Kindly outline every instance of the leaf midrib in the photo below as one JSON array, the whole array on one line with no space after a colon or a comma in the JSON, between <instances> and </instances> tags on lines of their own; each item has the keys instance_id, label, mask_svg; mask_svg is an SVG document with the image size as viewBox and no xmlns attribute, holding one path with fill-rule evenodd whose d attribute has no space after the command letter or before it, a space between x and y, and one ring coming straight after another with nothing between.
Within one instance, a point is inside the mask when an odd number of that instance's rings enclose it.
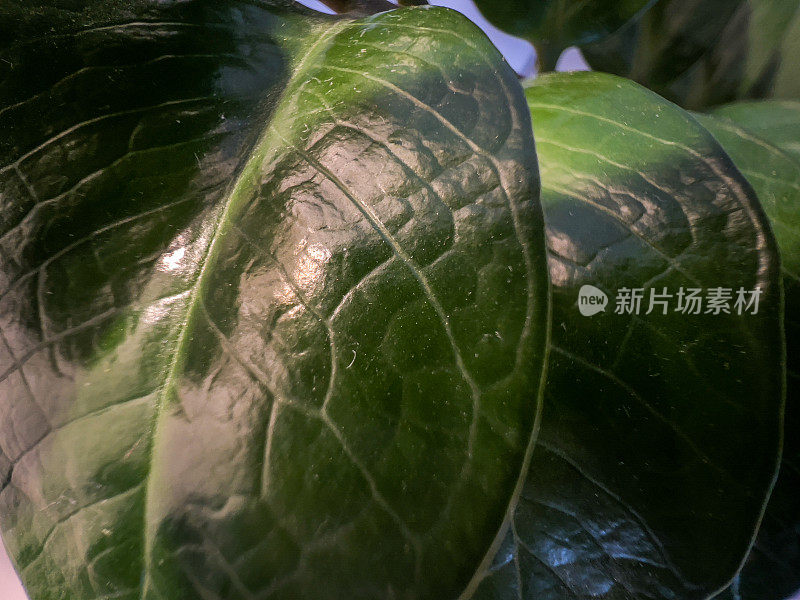
<instances>
[{"instance_id":1,"label":"leaf midrib","mask_svg":"<svg viewBox=\"0 0 800 600\"><path fill-rule=\"evenodd\" d=\"M199 262L200 267L194 282L190 289L185 318L178 327L180 331L174 346L171 360L155 404L152 433L148 460L148 468L144 483L142 540L142 575L140 585L140 600L144 600L149 589L151 565L149 561L149 550L153 541L149 532L148 522L152 519L149 508L153 468L154 446L159 433L159 424L162 420L168 392L173 388L182 364L184 349L189 338L188 333L200 304L197 297L201 291L208 267L212 260L219 241L226 230L225 226L238 199L253 189L253 177L258 173L266 154L270 137L270 127L265 127L263 132L250 152L250 156L239 175L224 198L225 205L218 210L219 215L215 220L215 226L205 253ZM337 21L321 32L317 40L307 47L306 52L296 65L287 79L289 84L276 105L281 106L284 98L292 94L295 90L291 84L306 67L310 59L317 56L318 49L348 24L348 21ZM275 120L277 113L270 116L270 122Z\"/></svg>"}]
</instances>

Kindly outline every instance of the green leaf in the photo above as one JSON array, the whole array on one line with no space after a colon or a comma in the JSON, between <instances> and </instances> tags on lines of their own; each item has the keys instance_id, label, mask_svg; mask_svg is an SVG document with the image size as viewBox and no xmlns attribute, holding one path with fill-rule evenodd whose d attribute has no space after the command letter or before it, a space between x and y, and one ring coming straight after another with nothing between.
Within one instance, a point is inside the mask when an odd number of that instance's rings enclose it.
<instances>
[{"instance_id":1,"label":"green leaf","mask_svg":"<svg viewBox=\"0 0 800 600\"><path fill-rule=\"evenodd\" d=\"M715 139L685 111L629 81L597 73L547 75L533 82L527 93L537 139L553 293L552 341L542 425L528 476L508 534L477 594L477 599L579 599L704 598L728 584L749 549L774 480L780 444L783 376L782 304L778 255L770 229L753 191ZM723 314L679 314L674 296L665 315L660 304L648 315L650 292L646 293L639 315L616 314L619 289L627 287L677 294L681 288L761 288L759 314ZM606 311L587 318L578 311L579 290L585 285L595 286L610 296Z\"/></svg>"},{"instance_id":2,"label":"green leaf","mask_svg":"<svg viewBox=\"0 0 800 600\"><path fill-rule=\"evenodd\" d=\"M392 3L387 0L322 0L322 3L338 13L349 13L353 15L366 15L373 14L377 12L395 9L397 5Z\"/></svg>"},{"instance_id":3,"label":"green leaf","mask_svg":"<svg viewBox=\"0 0 800 600\"><path fill-rule=\"evenodd\" d=\"M18 33L0 39L0 223L0 518L4 539L33 600L57 599L444 598L458 595L492 547L527 466L547 343L548 287L537 169L529 112L513 72L478 29L457 13L443 9L404 9L359 20L312 17L281 2L175 2L72 3L77 9L4 3L0 30Z\"/></svg>"},{"instance_id":4,"label":"green leaf","mask_svg":"<svg viewBox=\"0 0 800 600\"><path fill-rule=\"evenodd\" d=\"M768 95L780 98L800 98L800 88L798 80L800 73L800 66L795 58L800 50L800 0L750 0L750 25L745 43L747 51L744 76L740 88L740 96L757 96ZM736 41L730 38L723 41L733 43Z\"/></svg>"},{"instance_id":5,"label":"green leaf","mask_svg":"<svg viewBox=\"0 0 800 600\"><path fill-rule=\"evenodd\" d=\"M683 105L695 107L722 102L715 97L709 98L708 94L720 94L725 90L726 78L736 78L736 65L740 44L720 43L728 29L738 36L746 36L747 16L747 0L659 0L634 26L620 33L583 48L586 59L593 68L628 77ZM717 65L724 62L726 69L714 87L710 87L707 79L715 74Z\"/></svg>"},{"instance_id":6,"label":"green leaf","mask_svg":"<svg viewBox=\"0 0 800 600\"><path fill-rule=\"evenodd\" d=\"M722 116L695 114L695 118L712 133L756 191L760 202L770 220L781 254L781 261L784 280L800 281L800 163L793 156L766 139ZM796 127L800 128L800 114L799 110ZM787 316L791 316L791 312L787 310Z\"/></svg>"},{"instance_id":7,"label":"green leaf","mask_svg":"<svg viewBox=\"0 0 800 600\"><path fill-rule=\"evenodd\" d=\"M797 55L800 30L800 0L658 0L636 24L584 46L583 50L588 61L595 69L626 76L685 106L695 108L724 103L738 98L785 97L798 97L798 63L793 57Z\"/></svg>"},{"instance_id":8,"label":"green leaf","mask_svg":"<svg viewBox=\"0 0 800 600\"><path fill-rule=\"evenodd\" d=\"M490 0L476 0L476 4L487 19L506 32L530 40L536 48L542 70L552 70L561 52L569 46L589 43L606 37L637 18L644 10L656 0L586 0L577 2L568 0L508 0L501 2Z\"/></svg>"},{"instance_id":9,"label":"green leaf","mask_svg":"<svg viewBox=\"0 0 800 600\"><path fill-rule=\"evenodd\" d=\"M536 46L541 71L553 70L562 51L569 46L579 45L592 68L630 78L687 107L699 108L743 98L800 98L800 62L794 59L800 52L800 0L629 0L613 2L606 0L511 0L507 2L475 0L485 16L503 30L531 41Z\"/></svg>"},{"instance_id":10,"label":"green leaf","mask_svg":"<svg viewBox=\"0 0 800 600\"><path fill-rule=\"evenodd\" d=\"M796 161L800 162L800 102L794 101L761 101L759 102L739 102L720 107L714 110L712 114L725 118L794 157Z\"/></svg>"},{"instance_id":11,"label":"green leaf","mask_svg":"<svg viewBox=\"0 0 800 600\"><path fill-rule=\"evenodd\" d=\"M785 321L787 348L787 393L783 457L780 476L769 502L754 548L733 588L721 597L742 600L784 600L800 590L800 443L800 324L798 317L800 313L800 162L782 150L768 138L763 138L723 117L696 115L701 123L712 132L753 186L771 222L781 253L786 308ZM740 121L763 125L763 132L767 133L781 115L781 110L769 111L760 105L753 104L729 107L720 112L738 116ZM777 131L779 140L785 139L787 127L793 124L787 119ZM800 129L800 112L796 112L793 126ZM766 123L759 120L760 114L767 117Z\"/></svg>"}]
</instances>

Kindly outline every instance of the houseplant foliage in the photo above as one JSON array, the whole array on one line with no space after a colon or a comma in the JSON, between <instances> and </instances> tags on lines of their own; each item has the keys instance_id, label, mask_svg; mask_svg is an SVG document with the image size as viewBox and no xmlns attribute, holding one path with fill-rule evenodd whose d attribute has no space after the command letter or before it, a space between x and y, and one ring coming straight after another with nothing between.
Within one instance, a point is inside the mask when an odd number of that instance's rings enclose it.
<instances>
[{"instance_id":1,"label":"houseplant foliage","mask_svg":"<svg viewBox=\"0 0 800 600\"><path fill-rule=\"evenodd\" d=\"M742 103L699 117L631 81L599 73L546 76L523 86L490 42L469 21L452 11L423 6L396 8L380 0L330 1L337 15L323 16L288 0L12 2L0 5L0 528L31 599L504 598L706 599L732 582L731 597L761 597L775 547L790 564L798 542L781 526L798 522L793 476L782 475L753 553L752 547L776 475L782 438L785 360L783 287L789 312L796 301L798 171L795 104ZM675 1L581 4L546 2L514 19L485 5L487 16L553 48L664 34L649 54L638 41L623 52L657 75L642 81L691 107L681 68L666 75L659 70L697 31L665 26ZM640 314L613 310L618 289L670 290L719 287L761 291L757 314L683 314L644 303ZM584 284L613 296L605 311L587 319L576 300ZM769 599L800 586L791 569L770 581ZM789 372L793 372L795 324L787 313ZM784 462L795 464L796 438L789 436ZM733 16L723 10L711 26L725 30Z\"/></svg>"},{"instance_id":2,"label":"houseplant foliage","mask_svg":"<svg viewBox=\"0 0 800 600\"><path fill-rule=\"evenodd\" d=\"M777 264L764 262L771 240L754 192L712 135L685 111L633 83L600 73L544 75L526 89L537 138L553 297L553 332L543 420L525 488L505 543L484 586L484 597L703 598L724 587L749 547L760 516L760 498L751 496L752 489L768 489L772 483L781 382L769 371L782 360L781 330L734 316L666 314L657 305L652 313L576 317L575 300L582 285L590 284L606 290L641 287L672 290L713 287L723 280L749 289L758 286L774 296ZM708 423L748 433L735 445L709 434ZM751 460L762 463L757 481L743 482L756 471L735 472ZM747 521L749 526L738 530L729 523ZM766 322L774 323L775 312L762 315Z\"/></svg>"},{"instance_id":3,"label":"houseplant foliage","mask_svg":"<svg viewBox=\"0 0 800 600\"><path fill-rule=\"evenodd\" d=\"M726 148L742 172L752 182L771 221L781 251L783 280L785 291L785 324L787 348L787 390L783 457L780 474L752 552L744 568L724 598L788 598L800 588L800 505L797 492L800 487L800 440L797 435L800 425L798 413L800 382L800 325L796 319L800 307L800 280L798 276L798 261L800 254L799 204L800 184L800 163L796 145L798 138L791 133L800 125L800 107L795 102L738 103L718 108L713 115L697 115L701 121Z\"/></svg>"},{"instance_id":4,"label":"houseplant foliage","mask_svg":"<svg viewBox=\"0 0 800 600\"><path fill-rule=\"evenodd\" d=\"M797 54L800 37L800 1L792 0L645 0L568 2L564 0L516 0L506 3L477 0L485 15L500 26L509 26L513 32L531 40L538 49L542 70L552 70L561 51L571 45L579 45L592 68L628 77L685 106L699 108L743 98L795 98L799 95Z\"/></svg>"},{"instance_id":5,"label":"houseplant foliage","mask_svg":"<svg viewBox=\"0 0 800 600\"><path fill-rule=\"evenodd\" d=\"M618 2L603 0L591 2L570 2L566 0L547 0L540 2L528 0L512 0L505 2L492 2L488 0L476 0L477 4L485 16L501 29L530 41L535 45L542 70L552 70L561 52L569 46L589 44L608 37L637 20L653 4L652 0L625 0Z\"/></svg>"},{"instance_id":6,"label":"houseplant foliage","mask_svg":"<svg viewBox=\"0 0 800 600\"><path fill-rule=\"evenodd\" d=\"M548 291L535 153L529 115L514 73L467 19L446 10L405 10L360 20L323 18L285 3L95 3L76 12L18 5L7 18L23 35L4 49L4 272L3 479L3 534L32 598L312 597L440 597L465 586L491 545L520 480L536 416L547 333ZM445 33L419 36L420 27L435 26Z\"/></svg>"},{"instance_id":7,"label":"houseplant foliage","mask_svg":"<svg viewBox=\"0 0 800 600\"><path fill-rule=\"evenodd\" d=\"M795 0L730 0L709 1L687 0L662 0L655 3L628 27L605 39L586 46L586 55L594 68L625 75L690 108L701 108L741 98L796 97L798 93L796 56L798 34L800 27L800 4Z\"/></svg>"}]
</instances>

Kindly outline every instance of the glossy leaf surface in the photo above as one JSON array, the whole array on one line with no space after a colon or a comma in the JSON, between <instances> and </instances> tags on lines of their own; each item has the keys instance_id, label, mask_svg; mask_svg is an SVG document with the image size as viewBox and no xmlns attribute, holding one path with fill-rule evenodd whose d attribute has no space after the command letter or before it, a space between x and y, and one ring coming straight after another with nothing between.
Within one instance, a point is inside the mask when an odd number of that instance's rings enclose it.
<instances>
[{"instance_id":1,"label":"glossy leaf surface","mask_svg":"<svg viewBox=\"0 0 800 600\"><path fill-rule=\"evenodd\" d=\"M742 572L731 589L721 597L742 600L784 600L800 590L800 461L800 338L800 162L765 139L723 117L697 115L699 121L712 132L754 187L773 227L781 253L785 300L785 321L787 352L787 390L783 457L778 481L768 504L766 514L751 554ZM800 128L800 112L794 126ZM739 113L738 109L731 107L731 113ZM783 129L779 137L786 135Z\"/></svg>"},{"instance_id":2,"label":"glossy leaf surface","mask_svg":"<svg viewBox=\"0 0 800 600\"><path fill-rule=\"evenodd\" d=\"M461 15L442 9L405 9L360 20L311 18L281 2L189 2L89 3L76 10L15 4L3 13L4 40L0 60L0 202L2 218L0 273L0 518L4 538L33 599L441 598L458 596L491 546L519 483L536 416L547 329L547 276L536 162L529 113L514 74L482 34Z\"/></svg>"},{"instance_id":3,"label":"glossy leaf surface","mask_svg":"<svg viewBox=\"0 0 800 600\"><path fill-rule=\"evenodd\" d=\"M552 347L542 424L527 481L509 533L479 591L478 599L581 599L704 598L728 584L749 549L775 475L779 450L783 392L780 272L775 243L753 190L714 138L685 111L629 81L597 73L542 76L527 89L539 153L553 295ZM712 314L704 302L699 315L676 312L679 290L721 288L762 289L758 314L731 314ZM586 317L579 312L579 292L584 285L596 286L610 297L605 311ZM617 313L622 288L645 290L639 314ZM650 309L651 292L674 295Z\"/></svg>"}]
</instances>

